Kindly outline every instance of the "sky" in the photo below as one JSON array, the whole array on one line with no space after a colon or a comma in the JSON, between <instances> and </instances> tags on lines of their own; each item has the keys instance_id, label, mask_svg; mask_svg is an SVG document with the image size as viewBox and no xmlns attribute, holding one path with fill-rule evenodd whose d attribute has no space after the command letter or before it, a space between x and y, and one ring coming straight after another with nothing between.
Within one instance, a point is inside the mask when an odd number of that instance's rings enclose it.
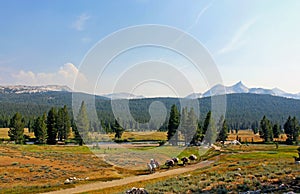
<instances>
[{"instance_id":1,"label":"sky","mask_svg":"<svg viewBox=\"0 0 300 194\"><path fill-rule=\"evenodd\" d=\"M296 0L220 0L216 1L202 0L181 1L177 0L81 0L74 1L68 0L28 0L24 1L16 0L0 0L0 85L44 85L51 84L66 85L74 89L74 83L80 83L84 86L91 85L86 91L101 94L116 92L130 92L147 96L162 96L185 95L194 92L204 92L212 86L208 81L208 76L196 70L192 63L172 49L150 46L129 49L125 52L115 57L93 83L89 82L89 76L81 71L86 58L93 48L103 40L117 31L135 26L154 24L168 26L186 33L199 42L207 50L205 54L212 58L224 85L233 85L241 80L247 87L279 88L287 92L294 93L300 92L300 11L300 1ZM163 77L169 77L171 71L176 78L174 82L170 79L159 79L148 72L157 72ZM174 39L174 45L182 38ZM111 46L117 47L120 41ZM96 65L91 71L100 67ZM100 59L102 53L97 53ZM133 77L137 78L135 83Z\"/></svg>"}]
</instances>

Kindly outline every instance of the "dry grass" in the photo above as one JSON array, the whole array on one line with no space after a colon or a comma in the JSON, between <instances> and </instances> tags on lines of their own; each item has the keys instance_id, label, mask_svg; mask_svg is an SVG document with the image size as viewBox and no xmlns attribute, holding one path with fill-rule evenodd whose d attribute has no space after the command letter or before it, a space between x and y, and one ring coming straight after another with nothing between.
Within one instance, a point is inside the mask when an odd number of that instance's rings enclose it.
<instances>
[{"instance_id":1,"label":"dry grass","mask_svg":"<svg viewBox=\"0 0 300 194\"><path fill-rule=\"evenodd\" d=\"M128 176L132 176L138 172L128 169L123 169L117 168L107 163L90 152L88 148L76 146L57 146L17 145L0 145L0 193L34 193L61 188L65 188L64 180L70 177L77 177L82 178L89 177L90 179L83 182L88 182L100 180L106 181L115 179L119 179Z\"/></svg>"},{"instance_id":2,"label":"dry grass","mask_svg":"<svg viewBox=\"0 0 300 194\"><path fill-rule=\"evenodd\" d=\"M0 128L0 139L7 139L9 138L8 134L9 128ZM29 132L28 128L24 128L24 135L26 135L30 137L30 138L34 138L35 137L33 132Z\"/></svg>"},{"instance_id":3,"label":"dry grass","mask_svg":"<svg viewBox=\"0 0 300 194\"><path fill-rule=\"evenodd\" d=\"M102 190L88 192L91 193L122 193L132 187L143 187L150 193L234 193L245 192L251 190L262 190L263 192L270 193L275 189L275 193L281 193L289 191L299 192L300 184L300 171L295 165L292 156L297 155L296 146L281 146L277 149L272 145L253 145L249 146L228 146L227 148L223 148L223 153L215 158L216 162L208 168L201 169L185 174L161 178L144 182L138 182ZM276 191L282 183L290 186L285 190Z\"/></svg>"},{"instance_id":4,"label":"dry grass","mask_svg":"<svg viewBox=\"0 0 300 194\"><path fill-rule=\"evenodd\" d=\"M153 140L154 141L167 140L167 132L160 132L156 131L150 132L127 132L126 130L123 134L121 139L125 140L125 139L129 140L142 141L149 141ZM109 136L112 140L114 138L114 134L109 134Z\"/></svg>"},{"instance_id":5,"label":"dry grass","mask_svg":"<svg viewBox=\"0 0 300 194\"><path fill-rule=\"evenodd\" d=\"M241 140L241 142L255 142L253 143L263 142L263 140L258 133L256 134L254 134L252 130L239 130L238 133L229 133L228 136L227 140L229 141L236 140L237 138ZM279 138L274 138L274 141L282 141L282 142L286 141L287 138L285 134L281 134Z\"/></svg>"}]
</instances>

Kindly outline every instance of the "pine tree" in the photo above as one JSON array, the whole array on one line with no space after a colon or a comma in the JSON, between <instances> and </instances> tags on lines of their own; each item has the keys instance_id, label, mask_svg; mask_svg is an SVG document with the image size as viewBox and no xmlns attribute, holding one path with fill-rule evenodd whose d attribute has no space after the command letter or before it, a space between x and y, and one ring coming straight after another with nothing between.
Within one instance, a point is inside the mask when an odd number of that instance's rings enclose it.
<instances>
[{"instance_id":1,"label":"pine tree","mask_svg":"<svg viewBox=\"0 0 300 194\"><path fill-rule=\"evenodd\" d=\"M293 144L293 141L297 141L297 139L299 135L299 125L297 120L296 117L291 118L291 117L290 115L284 125L284 129L287 136L287 138L286 142L289 144Z\"/></svg>"},{"instance_id":2,"label":"pine tree","mask_svg":"<svg viewBox=\"0 0 300 194\"><path fill-rule=\"evenodd\" d=\"M297 117L293 117L293 120L292 118L294 128L293 133L293 142L294 140L297 144L298 143L299 131L299 123L297 119L295 118Z\"/></svg>"},{"instance_id":3,"label":"pine tree","mask_svg":"<svg viewBox=\"0 0 300 194\"><path fill-rule=\"evenodd\" d=\"M122 135L125 130L121 127L116 119L115 118L115 122L113 126L113 130L115 131L115 137L116 139L120 139L122 136Z\"/></svg>"},{"instance_id":4,"label":"pine tree","mask_svg":"<svg viewBox=\"0 0 300 194\"><path fill-rule=\"evenodd\" d=\"M168 125L167 139L169 140L172 145L177 145L178 141L178 137L177 130L180 123L180 117L178 109L174 103L171 108L169 120ZM175 139L172 139L173 138Z\"/></svg>"},{"instance_id":5,"label":"pine tree","mask_svg":"<svg viewBox=\"0 0 300 194\"><path fill-rule=\"evenodd\" d=\"M47 131L46 117L46 113L44 113L43 116L36 118L34 122L33 128L35 136L38 142L42 144L45 144L47 141L48 136Z\"/></svg>"},{"instance_id":6,"label":"pine tree","mask_svg":"<svg viewBox=\"0 0 300 194\"><path fill-rule=\"evenodd\" d=\"M205 121L204 119L203 132L205 134L204 137L204 141L206 142L210 145L216 140L217 136L217 127L213 119L212 120L212 116L211 111L209 111L206 116Z\"/></svg>"},{"instance_id":7,"label":"pine tree","mask_svg":"<svg viewBox=\"0 0 300 194\"><path fill-rule=\"evenodd\" d=\"M217 141L220 141L225 142L228 136L228 129L227 125L226 120L222 117L220 121L221 121L222 125L218 136Z\"/></svg>"},{"instance_id":8,"label":"pine tree","mask_svg":"<svg viewBox=\"0 0 300 194\"><path fill-rule=\"evenodd\" d=\"M70 129L71 125L68 111L66 105L64 107L59 109L57 116L57 123L58 137L59 141L67 140L70 133Z\"/></svg>"},{"instance_id":9,"label":"pine tree","mask_svg":"<svg viewBox=\"0 0 300 194\"><path fill-rule=\"evenodd\" d=\"M21 114L17 112L11 119L10 122L10 128L8 132L8 136L10 137L10 140L15 141L16 144L23 144L24 140L24 128L25 124L24 119L23 119Z\"/></svg>"},{"instance_id":10,"label":"pine tree","mask_svg":"<svg viewBox=\"0 0 300 194\"><path fill-rule=\"evenodd\" d=\"M263 116L262 120L260 122L260 135L264 140L264 142L269 142L273 141L273 134L272 125L270 121L265 117L267 116Z\"/></svg>"},{"instance_id":11,"label":"pine tree","mask_svg":"<svg viewBox=\"0 0 300 194\"><path fill-rule=\"evenodd\" d=\"M57 132L57 111L53 106L49 111L47 117L47 133L48 137L47 142L49 144L56 144Z\"/></svg>"},{"instance_id":12,"label":"pine tree","mask_svg":"<svg viewBox=\"0 0 300 194\"><path fill-rule=\"evenodd\" d=\"M281 132L280 126L278 124L274 124L272 129L273 131L274 138L279 138L279 136Z\"/></svg>"},{"instance_id":13,"label":"pine tree","mask_svg":"<svg viewBox=\"0 0 300 194\"><path fill-rule=\"evenodd\" d=\"M203 134L203 130L201 125L200 122L198 122L197 127L196 133L195 133L191 142L192 145L200 145L200 143L202 140L204 135Z\"/></svg>"},{"instance_id":14,"label":"pine tree","mask_svg":"<svg viewBox=\"0 0 300 194\"><path fill-rule=\"evenodd\" d=\"M58 141L62 141L63 139L63 119L64 115L62 114L64 114L62 108L59 108L57 114L56 123L57 131L57 135Z\"/></svg>"},{"instance_id":15,"label":"pine tree","mask_svg":"<svg viewBox=\"0 0 300 194\"><path fill-rule=\"evenodd\" d=\"M184 136L185 144L186 146L188 142L188 137L187 137L188 135L187 134L189 129L187 128L189 128L188 121L188 112L187 107L183 107L181 113L181 118L180 116L181 120L179 128L180 126L180 130L183 136Z\"/></svg>"},{"instance_id":16,"label":"pine tree","mask_svg":"<svg viewBox=\"0 0 300 194\"><path fill-rule=\"evenodd\" d=\"M79 110L77 117L76 125L79 132L83 141L87 142L88 140L89 121L86 108L85 103L86 102L82 101L81 106Z\"/></svg>"},{"instance_id":17,"label":"pine tree","mask_svg":"<svg viewBox=\"0 0 300 194\"><path fill-rule=\"evenodd\" d=\"M81 146L83 145L83 141L78 130L76 123L72 117L71 123L72 131L73 131L75 135L74 139L76 142L77 143Z\"/></svg>"},{"instance_id":18,"label":"pine tree","mask_svg":"<svg viewBox=\"0 0 300 194\"><path fill-rule=\"evenodd\" d=\"M185 135L185 143L186 145L191 142L194 136L197 132L198 126L198 122L197 117L195 113L193 108L192 107L188 113L187 122L187 129Z\"/></svg>"},{"instance_id":19,"label":"pine tree","mask_svg":"<svg viewBox=\"0 0 300 194\"><path fill-rule=\"evenodd\" d=\"M208 129L211 119L211 111L209 111L206 116L205 121L204 119L203 130L204 135Z\"/></svg>"}]
</instances>

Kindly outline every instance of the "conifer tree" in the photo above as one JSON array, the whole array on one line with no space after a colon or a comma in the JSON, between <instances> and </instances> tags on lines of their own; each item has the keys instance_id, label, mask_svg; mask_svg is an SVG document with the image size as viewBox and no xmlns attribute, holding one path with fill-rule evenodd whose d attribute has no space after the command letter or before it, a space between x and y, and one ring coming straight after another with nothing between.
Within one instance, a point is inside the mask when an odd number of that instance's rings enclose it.
<instances>
[{"instance_id":1,"label":"conifer tree","mask_svg":"<svg viewBox=\"0 0 300 194\"><path fill-rule=\"evenodd\" d=\"M57 140L56 141L57 135L57 111L53 106L49 111L47 117L47 133L48 137L47 142L49 144L56 144Z\"/></svg>"},{"instance_id":2,"label":"conifer tree","mask_svg":"<svg viewBox=\"0 0 300 194\"><path fill-rule=\"evenodd\" d=\"M47 142L48 135L47 132L46 115L46 113L44 113L43 116L41 116L35 119L33 127L34 133L35 136L37 141L42 144L48 143Z\"/></svg>"},{"instance_id":3,"label":"conifer tree","mask_svg":"<svg viewBox=\"0 0 300 194\"><path fill-rule=\"evenodd\" d=\"M23 119L21 114L17 112L11 119L10 122L10 128L8 132L8 136L10 137L10 140L15 141L16 144L23 144L24 142L24 128L25 124L24 119Z\"/></svg>"},{"instance_id":4,"label":"conifer tree","mask_svg":"<svg viewBox=\"0 0 300 194\"><path fill-rule=\"evenodd\" d=\"M85 143L88 139L89 122L88 116L85 103L86 102L82 101L81 106L78 113L76 123L77 129L79 132L81 136L81 137Z\"/></svg>"},{"instance_id":5,"label":"conifer tree","mask_svg":"<svg viewBox=\"0 0 300 194\"><path fill-rule=\"evenodd\" d=\"M178 109L174 103L171 108L169 120L168 125L167 139L169 140L172 145L177 145L178 143L178 135L177 130L180 123L180 117Z\"/></svg>"}]
</instances>

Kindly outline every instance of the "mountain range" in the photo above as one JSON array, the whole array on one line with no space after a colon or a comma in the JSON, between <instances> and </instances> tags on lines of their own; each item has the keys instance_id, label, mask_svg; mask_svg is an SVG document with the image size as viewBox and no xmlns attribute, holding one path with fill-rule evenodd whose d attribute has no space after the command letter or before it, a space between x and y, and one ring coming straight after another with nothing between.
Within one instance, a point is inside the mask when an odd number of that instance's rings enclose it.
<instances>
[{"instance_id":1,"label":"mountain range","mask_svg":"<svg viewBox=\"0 0 300 194\"><path fill-rule=\"evenodd\" d=\"M270 89L258 88L250 88L246 87L241 81L231 86L226 86L219 84L214 86L203 94L199 93L193 93L185 97L190 99L206 97L217 95L232 94L250 93L251 94L267 94L269 95L282 97L289 98L300 99L300 93L294 94L288 93L284 91L277 88Z\"/></svg>"},{"instance_id":2,"label":"mountain range","mask_svg":"<svg viewBox=\"0 0 300 194\"><path fill-rule=\"evenodd\" d=\"M277 88L270 89L260 88L248 88L241 81L231 86L226 86L219 84L214 86L206 92L202 93L192 93L184 98L190 99L194 99L212 96L216 95L231 94L241 94L245 93L254 94L266 94L274 96L284 97L287 98L300 99L300 93L294 94L288 93L284 91ZM36 86L14 85L10 86L0 86L0 93L13 94L21 94L25 93L30 94L35 93L54 92L72 92L72 90L67 86L54 85ZM123 93L116 93L101 95L104 97L111 99L140 99L147 98L145 96L122 92Z\"/></svg>"},{"instance_id":3,"label":"mountain range","mask_svg":"<svg viewBox=\"0 0 300 194\"><path fill-rule=\"evenodd\" d=\"M248 129L253 126L258 127L260 119L265 115L273 122L277 122L282 126L289 115L299 117L300 113L300 99L293 99L298 95L290 95L280 90L276 89L271 90L260 88L248 88L240 82L232 86L226 87L221 90L221 86L215 86L210 90L203 94L194 94L193 98L197 98L199 102L201 123L203 121L207 113L211 108L211 98L207 96L220 94L220 91L228 94L226 97L226 119L229 127L233 129L237 128L244 129ZM70 113L72 113L72 106L73 94L70 88L63 86L11 86L7 87L0 86L0 127L8 127L8 121L16 112L20 112L24 117L26 123L32 123L34 118L48 112L51 107L61 107L65 105L69 108ZM141 123L146 123L149 119L149 109L152 103L158 101L164 104L168 114L172 105L175 104L180 107L181 99L177 98L164 97L146 98L131 95L127 93L123 93L105 96L95 96L95 104L98 118L110 124L114 122L114 114L112 110L110 98L116 99L119 98L130 98L129 105L132 116ZM153 129L157 128L161 121L153 121L151 125ZM88 98L90 94L77 93ZM190 99L184 99L186 103Z\"/></svg>"},{"instance_id":4,"label":"mountain range","mask_svg":"<svg viewBox=\"0 0 300 194\"><path fill-rule=\"evenodd\" d=\"M132 94L130 93L123 92L121 93L115 93L103 95L103 97L109 98L112 99L139 99L146 98L145 96Z\"/></svg>"},{"instance_id":5,"label":"mountain range","mask_svg":"<svg viewBox=\"0 0 300 194\"><path fill-rule=\"evenodd\" d=\"M10 86L0 86L0 93L11 94L15 93L16 94L20 94L27 93L31 94L32 93L36 93L53 92L53 91L60 92L72 92L72 90L67 86L52 85L40 86L34 86L16 85L12 85Z\"/></svg>"}]
</instances>

